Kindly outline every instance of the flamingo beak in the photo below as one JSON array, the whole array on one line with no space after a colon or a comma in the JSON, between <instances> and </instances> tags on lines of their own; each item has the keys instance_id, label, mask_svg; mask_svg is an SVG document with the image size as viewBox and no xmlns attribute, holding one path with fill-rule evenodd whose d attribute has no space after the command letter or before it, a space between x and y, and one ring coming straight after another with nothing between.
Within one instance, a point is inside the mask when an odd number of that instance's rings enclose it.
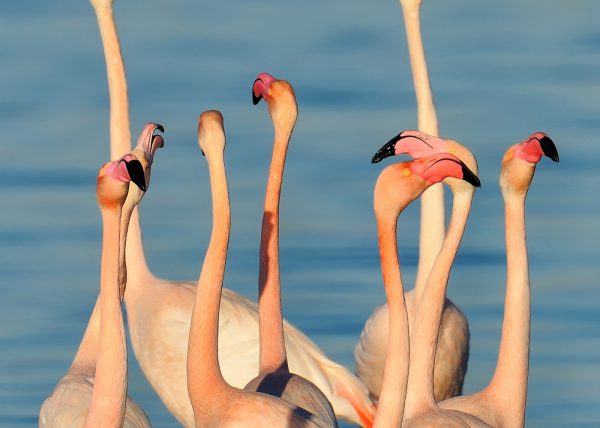
<instances>
[{"instance_id":1,"label":"flamingo beak","mask_svg":"<svg viewBox=\"0 0 600 428\"><path fill-rule=\"evenodd\" d=\"M139 160L135 159L136 160L123 160L125 163L128 172L131 180L135 184L136 184L138 188L145 192L147 189L145 179L144 171L142 166Z\"/></svg>"},{"instance_id":2,"label":"flamingo beak","mask_svg":"<svg viewBox=\"0 0 600 428\"><path fill-rule=\"evenodd\" d=\"M402 133L401 133L389 140L384 146L380 148L372 158L371 162L372 164L377 163L386 158L395 155L395 147L397 143L402 137Z\"/></svg>"},{"instance_id":3,"label":"flamingo beak","mask_svg":"<svg viewBox=\"0 0 600 428\"><path fill-rule=\"evenodd\" d=\"M462 164L462 172L463 176L462 179L466 181L475 187L481 187L481 183L480 180L466 165Z\"/></svg>"},{"instance_id":4,"label":"flamingo beak","mask_svg":"<svg viewBox=\"0 0 600 428\"><path fill-rule=\"evenodd\" d=\"M542 150L545 156L549 157L553 162L559 162L559 155L556 147L553 141L549 137L545 136L539 140Z\"/></svg>"},{"instance_id":5,"label":"flamingo beak","mask_svg":"<svg viewBox=\"0 0 600 428\"><path fill-rule=\"evenodd\" d=\"M264 82L259 78L257 78L254 82L252 88L252 97L253 105L257 105L263 97L263 95L261 89L264 88Z\"/></svg>"}]
</instances>

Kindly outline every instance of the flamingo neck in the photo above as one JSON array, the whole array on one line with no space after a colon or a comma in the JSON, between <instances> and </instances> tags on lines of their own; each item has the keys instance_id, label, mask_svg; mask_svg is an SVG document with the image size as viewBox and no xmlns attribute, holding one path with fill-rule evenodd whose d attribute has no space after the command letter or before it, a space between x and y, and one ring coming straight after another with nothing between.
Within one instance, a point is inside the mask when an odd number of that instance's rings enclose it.
<instances>
[{"instance_id":1,"label":"flamingo neck","mask_svg":"<svg viewBox=\"0 0 600 428\"><path fill-rule=\"evenodd\" d=\"M230 230L230 208L223 154L214 155L217 159L208 158L212 196L213 214L213 223L210 241L204 260L198 283L190 330L187 359L188 391L196 419L210 416L213 405L221 392L229 387L222 376L218 359L218 343L219 313L223 280L225 271Z\"/></svg>"},{"instance_id":2,"label":"flamingo neck","mask_svg":"<svg viewBox=\"0 0 600 428\"><path fill-rule=\"evenodd\" d=\"M100 326L97 363L89 413L86 418L85 426L122 426L125 415L125 407L127 384L127 356L124 327L119 288L120 231L119 233L121 209L102 210L103 228L103 239L101 269L100 308Z\"/></svg>"},{"instance_id":3,"label":"flamingo neck","mask_svg":"<svg viewBox=\"0 0 600 428\"><path fill-rule=\"evenodd\" d=\"M95 368L98 355L98 342L100 327L100 299L99 295L96 301L81 342L71 365L71 367L78 366L90 366Z\"/></svg>"},{"instance_id":4,"label":"flamingo neck","mask_svg":"<svg viewBox=\"0 0 600 428\"><path fill-rule=\"evenodd\" d=\"M259 272L259 321L260 343L260 356L259 373L266 373L278 371L288 371L287 358L284 339L279 261L279 209L282 181L288 145L291 137L291 131L285 132L276 127L273 153L266 190L261 234Z\"/></svg>"},{"instance_id":5,"label":"flamingo neck","mask_svg":"<svg viewBox=\"0 0 600 428\"><path fill-rule=\"evenodd\" d=\"M95 9L101 36L107 70L110 104L110 144L111 160L115 160L132 151L131 141L127 83L125 69L112 7L99 6ZM126 238L128 243L126 256L128 263L129 283L125 297L129 315L135 315L133 302L137 301L136 294L142 290L144 285L152 276L145 260L138 208L136 207L130 220L131 226Z\"/></svg>"},{"instance_id":6,"label":"flamingo neck","mask_svg":"<svg viewBox=\"0 0 600 428\"><path fill-rule=\"evenodd\" d=\"M507 416L514 419L510 426L523 426L527 391L529 360L530 326L530 290L525 225L525 194L505 196L506 247L507 255L507 283L501 341L496 369L487 391L497 397L498 403L507 411Z\"/></svg>"},{"instance_id":7,"label":"flamingo neck","mask_svg":"<svg viewBox=\"0 0 600 428\"><path fill-rule=\"evenodd\" d=\"M396 219L383 220L379 215L377 219L382 274L389 310L389 331L387 353L380 395L374 427L400 426L403 417L409 366L409 339L408 320L397 250L396 225Z\"/></svg>"},{"instance_id":8,"label":"flamingo neck","mask_svg":"<svg viewBox=\"0 0 600 428\"><path fill-rule=\"evenodd\" d=\"M125 294L125 301L127 305L128 312L134 312L135 304L140 301L139 295L147 290L146 284L151 281L154 277L149 268L145 257L141 227L140 222L140 214L139 209L137 206L133 211L129 225L129 229L126 238L127 243L126 248L126 256L127 264L126 266L127 286ZM135 317L135 312L131 314Z\"/></svg>"},{"instance_id":9,"label":"flamingo neck","mask_svg":"<svg viewBox=\"0 0 600 428\"><path fill-rule=\"evenodd\" d=\"M418 130L435 136L439 135L438 123L421 34L420 25L420 11L419 6L413 7L408 6L403 8L412 72L418 111ZM414 301L418 302L422 293L430 271L444 239L444 191L441 183L433 185L426 190L421 197L421 223L419 245L419 262L416 280Z\"/></svg>"},{"instance_id":10,"label":"flamingo neck","mask_svg":"<svg viewBox=\"0 0 600 428\"><path fill-rule=\"evenodd\" d=\"M127 87L124 64L121 53L118 35L111 6L103 7L101 6L95 9L97 16L104 52L107 70L110 104L110 130L111 152L111 160L115 160L127 153L131 152L131 142Z\"/></svg>"},{"instance_id":11,"label":"flamingo neck","mask_svg":"<svg viewBox=\"0 0 600 428\"><path fill-rule=\"evenodd\" d=\"M411 333L410 371L408 382L408 393L406 403L406 412L407 418L412 418L422 411L436 406L433 390L433 373L436 349L449 275L463 235L470 209L473 194L472 190L455 191L453 204L451 221L441 249L436 259L417 307L415 320Z\"/></svg>"}]
</instances>

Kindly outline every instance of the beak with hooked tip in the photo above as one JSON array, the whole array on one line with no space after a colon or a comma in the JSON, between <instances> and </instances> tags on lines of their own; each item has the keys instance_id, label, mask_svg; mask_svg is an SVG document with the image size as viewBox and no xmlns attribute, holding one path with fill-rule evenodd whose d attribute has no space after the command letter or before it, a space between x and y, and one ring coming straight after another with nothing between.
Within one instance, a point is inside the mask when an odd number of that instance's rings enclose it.
<instances>
[{"instance_id":1,"label":"beak with hooked tip","mask_svg":"<svg viewBox=\"0 0 600 428\"><path fill-rule=\"evenodd\" d=\"M129 175L132 182L138 186L143 192L147 191L144 171L141 162L136 159L134 160L123 160L127 169Z\"/></svg>"},{"instance_id":2,"label":"beak with hooked tip","mask_svg":"<svg viewBox=\"0 0 600 428\"><path fill-rule=\"evenodd\" d=\"M462 164L462 169L463 177L462 179L466 181L475 187L481 187L481 183L480 180L477 175L472 172L466 165Z\"/></svg>"},{"instance_id":3,"label":"beak with hooked tip","mask_svg":"<svg viewBox=\"0 0 600 428\"><path fill-rule=\"evenodd\" d=\"M396 144L402 137L402 133L401 133L389 140L384 146L380 148L372 158L371 162L372 164L377 163L388 157L395 155L395 148Z\"/></svg>"},{"instance_id":4,"label":"beak with hooked tip","mask_svg":"<svg viewBox=\"0 0 600 428\"><path fill-rule=\"evenodd\" d=\"M548 136L545 136L539 140L542 150L545 156L549 157L553 162L559 162L559 155L556 147L554 143Z\"/></svg>"}]
</instances>

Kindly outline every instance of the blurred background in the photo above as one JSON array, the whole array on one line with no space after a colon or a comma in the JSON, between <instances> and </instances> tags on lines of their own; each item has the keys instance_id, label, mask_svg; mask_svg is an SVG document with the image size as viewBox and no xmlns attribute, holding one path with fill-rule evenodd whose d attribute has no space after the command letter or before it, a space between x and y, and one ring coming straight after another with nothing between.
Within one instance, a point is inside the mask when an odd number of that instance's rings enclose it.
<instances>
[{"instance_id":1,"label":"blurred background","mask_svg":"<svg viewBox=\"0 0 600 428\"><path fill-rule=\"evenodd\" d=\"M265 105L251 106L251 86L258 72L266 71L293 84L299 105L299 118L288 154L281 206L281 264L285 317L309 335L331 358L354 370L353 349L367 316L384 301L372 204L372 187L384 164L370 165L373 153L400 130L416 128L416 107L401 10L397 1L265 1L117 0L115 10L128 76L133 139L148 120L165 124L166 147L156 155L151 188L142 205L142 221L149 266L158 276L178 281L197 278L210 233L211 211L206 163L197 146L196 123L200 111L216 108L223 112L228 140L226 154L232 205L232 231L225 285L256 301L261 210L272 147L272 126ZM471 334L471 354L464 393L475 392L487 384L495 366L503 312L505 269L503 206L497 183L501 158L506 148L541 129L557 143L561 164L542 159L527 200L527 225L532 293L532 333L527 425L531 427L599 426L600 422L600 253L599 188L600 4L597 0L541 0L495 2L423 0L422 29L442 135L466 143L478 157L482 187L477 191L470 219L451 278L448 295L469 317ZM95 179L99 166L108 159L108 99L104 60L94 12L87 0L0 2L0 127L2 131L0 155L0 427L35 426L39 408L70 365L98 292L101 224L95 197ZM178 426L139 371L131 351L129 390L157 427ZM414 283L417 250L418 204L413 204L399 220L399 248L405 284Z\"/></svg>"}]
</instances>

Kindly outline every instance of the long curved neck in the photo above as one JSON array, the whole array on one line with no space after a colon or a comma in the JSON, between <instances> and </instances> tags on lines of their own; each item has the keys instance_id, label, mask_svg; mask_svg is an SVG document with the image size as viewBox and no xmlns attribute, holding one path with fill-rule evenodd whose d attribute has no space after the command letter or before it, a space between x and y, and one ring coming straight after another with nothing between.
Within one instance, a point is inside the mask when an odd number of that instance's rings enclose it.
<instances>
[{"instance_id":1,"label":"long curved neck","mask_svg":"<svg viewBox=\"0 0 600 428\"><path fill-rule=\"evenodd\" d=\"M132 150L131 142L130 124L126 75L117 31L111 6L105 7L101 6L95 9L101 35L107 71L110 105L110 142L111 160L115 160ZM139 284L150 274L145 258L138 210L136 206L131 217L131 229L126 237L128 243L126 256L128 261L128 268L131 279L129 286L130 294L134 294L143 284ZM126 300L134 300L133 297Z\"/></svg>"},{"instance_id":2,"label":"long curved neck","mask_svg":"<svg viewBox=\"0 0 600 428\"><path fill-rule=\"evenodd\" d=\"M221 373L218 358L218 342L219 314L223 279L225 270L230 229L230 208L223 154L219 153L208 159L212 195L213 213L213 223L211 237L198 282L196 298L192 315L187 356L188 390L196 418L209 416L212 400L216 398L217 393L223 391L228 387Z\"/></svg>"},{"instance_id":3,"label":"long curved neck","mask_svg":"<svg viewBox=\"0 0 600 428\"><path fill-rule=\"evenodd\" d=\"M418 129L431 135L439 135L438 123L421 35L419 6L413 7L403 7L404 16L418 111ZM421 217L419 263L416 281L414 301L418 302L426 283L427 278L444 239L444 195L442 183L431 185L421 196Z\"/></svg>"},{"instance_id":4,"label":"long curved neck","mask_svg":"<svg viewBox=\"0 0 600 428\"><path fill-rule=\"evenodd\" d=\"M275 137L273 153L266 190L261 234L259 272L259 314L260 354L259 373L267 373L281 370L288 371L287 357L284 340L279 261L279 209L282 180L288 144L291 137L291 131L283 130L275 124Z\"/></svg>"},{"instance_id":5,"label":"long curved neck","mask_svg":"<svg viewBox=\"0 0 600 428\"><path fill-rule=\"evenodd\" d=\"M102 40L107 70L110 104L110 126L111 160L115 160L127 153L131 151L130 123L129 117L127 87L124 64L122 58L118 36L113 14L112 6L95 8Z\"/></svg>"},{"instance_id":6,"label":"long curved neck","mask_svg":"<svg viewBox=\"0 0 600 428\"><path fill-rule=\"evenodd\" d=\"M499 404L503 405L508 417L514 418L512 426L523 426L527 391L529 360L530 326L530 290L525 227L525 194L505 197L506 246L507 250L507 283L501 341L496 369L487 391L494 394Z\"/></svg>"},{"instance_id":7,"label":"long curved neck","mask_svg":"<svg viewBox=\"0 0 600 428\"><path fill-rule=\"evenodd\" d=\"M406 403L406 413L409 419L428 407L435 406L435 401L433 391L433 373L437 343L448 281L451 268L463 235L470 209L473 193L472 191L457 191L454 196L452 216L446 237L428 279L421 298L418 304L415 321L411 333L410 373L408 383L408 393Z\"/></svg>"},{"instance_id":8,"label":"long curved neck","mask_svg":"<svg viewBox=\"0 0 600 428\"><path fill-rule=\"evenodd\" d=\"M409 339L408 320L397 250L396 225L396 219L385 219L379 216L377 220L382 274L389 310L389 332L387 352L382 384L374 427L400 426L403 418L409 367Z\"/></svg>"},{"instance_id":9,"label":"long curved neck","mask_svg":"<svg viewBox=\"0 0 600 428\"><path fill-rule=\"evenodd\" d=\"M120 243L119 234L121 212L119 208L111 210L102 210L103 228L103 240L100 295L100 327L98 353L94 384L89 412L86 418L85 426L122 426L124 420L127 385L127 356L123 318L122 314L118 279Z\"/></svg>"}]
</instances>

